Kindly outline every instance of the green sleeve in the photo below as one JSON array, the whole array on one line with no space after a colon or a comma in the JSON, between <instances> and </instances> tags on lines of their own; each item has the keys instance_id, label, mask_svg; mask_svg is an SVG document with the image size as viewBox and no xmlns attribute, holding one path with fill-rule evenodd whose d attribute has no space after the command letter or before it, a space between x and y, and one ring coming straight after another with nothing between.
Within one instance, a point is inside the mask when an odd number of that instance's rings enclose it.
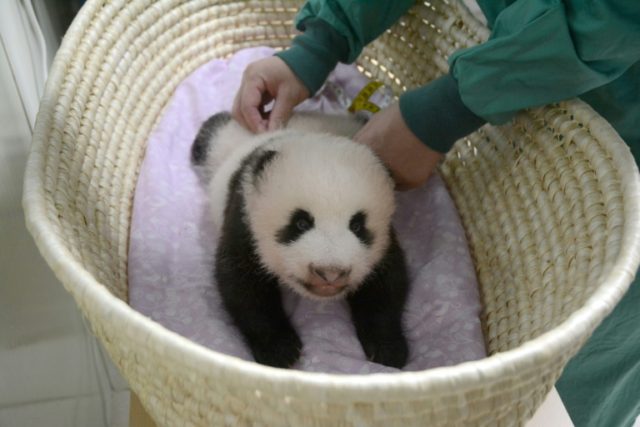
<instances>
[{"instance_id":1,"label":"green sleeve","mask_svg":"<svg viewBox=\"0 0 640 427\"><path fill-rule=\"evenodd\" d=\"M579 96L615 80L640 59L640 2L625 0L595 1L574 0L520 0L512 3L496 16L489 40L483 44L454 53L450 59L451 73L457 82L462 102L477 115L493 123L504 123L519 110Z\"/></svg>"},{"instance_id":2,"label":"green sleeve","mask_svg":"<svg viewBox=\"0 0 640 427\"><path fill-rule=\"evenodd\" d=\"M291 48L278 54L305 85L311 94L316 93L338 62L351 63L358 57L365 45L372 41L388 28L415 3L415 0L309 0L302 7L295 19L296 28L304 33L294 38Z\"/></svg>"},{"instance_id":3,"label":"green sleeve","mask_svg":"<svg viewBox=\"0 0 640 427\"><path fill-rule=\"evenodd\" d=\"M296 25L298 29L303 30L305 21L312 17L320 18L327 23L346 39L349 49L345 62L352 63L358 56L366 45L375 39L398 20L416 2L413 0L308 0L303 6L296 17Z\"/></svg>"},{"instance_id":4,"label":"green sleeve","mask_svg":"<svg viewBox=\"0 0 640 427\"><path fill-rule=\"evenodd\" d=\"M640 277L637 277L623 298L610 315L603 321L576 356L569 361L556 385L561 398L573 422L576 427L599 427L603 426L622 427L631 427L640 415L640 347Z\"/></svg>"},{"instance_id":5,"label":"green sleeve","mask_svg":"<svg viewBox=\"0 0 640 427\"><path fill-rule=\"evenodd\" d=\"M431 149L441 153L446 153L457 140L471 133L484 124L486 121L472 112L462 101L456 81L450 74L445 74L426 85L406 92L400 96L399 105L404 122L412 132L416 136Z\"/></svg>"},{"instance_id":6,"label":"green sleeve","mask_svg":"<svg viewBox=\"0 0 640 427\"><path fill-rule=\"evenodd\" d=\"M304 33L294 38L291 48L277 54L292 70L312 94L319 89L338 62L349 63L354 61L361 52L364 46L376 38L388 28L415 3L415 0L382 1L378 0L308 0L296 17L296 27ZM400 106L403 117L410 129L422 140L429 144L431 148L441 152L447 151L454 141L474 130L485 122L466 107L460 99L456 81L447 75L424 87L410 91L401 97Z\"/></svg>"},{"instance_id":7,"label":"green sleeve","mask_svg":"<svg viewBox=\"0 0 640 427\"><path fill-rule=\"evenodd\" d=\"M295 37L290 48L277 54L303 83L311 95L315 94L324 83L330 73L336 66L338 62L345 62L349 53L347 41L332 27L324 21L318 18L310 18L305 21L304 33Z\"/></svg>"}]
</instances>

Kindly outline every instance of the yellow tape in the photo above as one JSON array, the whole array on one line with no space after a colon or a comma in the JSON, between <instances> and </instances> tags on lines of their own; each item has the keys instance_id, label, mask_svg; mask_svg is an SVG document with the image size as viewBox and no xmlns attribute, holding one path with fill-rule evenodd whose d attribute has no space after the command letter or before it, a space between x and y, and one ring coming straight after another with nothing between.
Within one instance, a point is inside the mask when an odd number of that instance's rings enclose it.
<instances>
[{"instance_id":1,"label":"yellow tape","mask_svg":"<svg viewBox=\"0 0 640 427\"><path fill-rule=\"evenodd\" d=\"M358 111L365 110L374 113L380 111L380 107L375 104L369 100L372 95L381 87L383 86L383 83L378 81L373 81L364 86L364 87L356 96L353 100L348 110L353 113Z\"/></svg>"}]
</instances>

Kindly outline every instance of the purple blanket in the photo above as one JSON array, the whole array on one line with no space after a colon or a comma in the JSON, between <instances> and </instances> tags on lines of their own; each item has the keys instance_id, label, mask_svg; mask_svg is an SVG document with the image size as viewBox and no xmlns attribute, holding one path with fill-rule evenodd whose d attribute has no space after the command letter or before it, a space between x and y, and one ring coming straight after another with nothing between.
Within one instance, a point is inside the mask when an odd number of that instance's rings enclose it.
<instances>
[{"instance_id":1,"label":"purple blanket","mask_svg":"<svg viewBox=\"0 0 640 427\"><path fill-rule=\"evenodd\" d=\"M227 60L214 60L202 66L180 84L149 141L136 189L133 212L129 259L129 290L131 306L164 326L209 348L248 360L253 358L222 308L213 279L213 263L216 241L203 188L189 163L190 146L202 122L212 114L230 108L243 71L249 62L274 53L270 48L255 48L242 51ZM404 319L410 350L409 364L403 369L411 371L456 364L486 356L479 318L481 309L474 270L462 228L453 203L441 179L435 176L423 189L397 194L398 207L394 220L399 240L406 253L412 283ZM317 372L363 374L397 370L367 361L357 339L345 301L321 303L306 300L284 290L285 307L304 344L302 356L295 368ZM317 96L301 105L300 109L334 112L345 111L346 104L368 81L354 67L339 65L330 78L330 83Z\"/></svg>"}]
</instances>

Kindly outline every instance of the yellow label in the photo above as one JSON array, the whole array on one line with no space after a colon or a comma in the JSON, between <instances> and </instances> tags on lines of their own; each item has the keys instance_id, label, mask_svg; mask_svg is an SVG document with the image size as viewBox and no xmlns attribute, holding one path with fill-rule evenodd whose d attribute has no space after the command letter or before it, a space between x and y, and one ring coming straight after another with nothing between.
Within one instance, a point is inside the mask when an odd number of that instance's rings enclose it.
<instances>
[{"instance_id":1,"label":"yellow label","mask_svg":"<svg viewBox=\"0 0 640 427\"><path fill-rule=\"evenodd\" d=\"M380 107L369 100L372 95L381 87L383 86L383 83L378 81L373 81L364 86L364 87L356 96L353 100L348 110L353 113L358 111L365 110L374 113L380 111Z\"/></svg>"}]
</instances>

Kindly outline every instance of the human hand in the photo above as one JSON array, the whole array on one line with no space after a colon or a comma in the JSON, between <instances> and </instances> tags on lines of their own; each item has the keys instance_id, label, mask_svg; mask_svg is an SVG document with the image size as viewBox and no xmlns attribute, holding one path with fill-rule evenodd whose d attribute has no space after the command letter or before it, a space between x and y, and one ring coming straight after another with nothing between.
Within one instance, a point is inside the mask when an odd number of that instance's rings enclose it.
<instances>
[{"instance_id":1,"label":"human hand","mask_svg":"<svg viewBox=\"0 0 640 427\"><path fill-rule=\"evenodd\" d=\"M245 127L253 132L262 132L281 128L287 121L291 115L294 107L310 96L307 89L282 59L272 56L252 63L247 67L243 75L240 88L234 100L232 111L232 117ZM267 113L263 108L273 100L275 100L272 110Z\"/></svg>"},{"instance_id":2,"label":"human hand","mask_svg":"<svg viewBox=\"0 0 640 427\"><path fill-rule=\"evenodd\" d=\"M398 190L407 190L421 186L425 183L437 166L443 155L429 148L415 136L407 126L401 114L400 106L396 103L374 115L367 124L354 136L354 140L369 146L390 169Z\"/></svg>"}]
</instances>

